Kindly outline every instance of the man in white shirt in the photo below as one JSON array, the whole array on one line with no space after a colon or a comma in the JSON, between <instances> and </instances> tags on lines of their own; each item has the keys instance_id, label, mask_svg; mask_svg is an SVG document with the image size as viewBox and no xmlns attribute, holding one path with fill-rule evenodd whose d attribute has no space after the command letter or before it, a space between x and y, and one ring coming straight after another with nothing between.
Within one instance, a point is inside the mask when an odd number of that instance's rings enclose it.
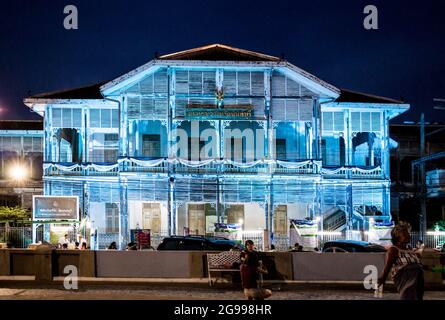
<instances>
[{"instance_id":1,"label":"man in white shirt","mask_svg":"<svg viewBox=\"0 0 445 320\"><path fill-rule=\"evenodd\" d=\"M70 242L69 237L68 239L68 234L65 234L64 237L60 237L58 243L59 247L62 248L63 246L63 244L67 244L67 246Z\"/></svg>"}]
</instances>

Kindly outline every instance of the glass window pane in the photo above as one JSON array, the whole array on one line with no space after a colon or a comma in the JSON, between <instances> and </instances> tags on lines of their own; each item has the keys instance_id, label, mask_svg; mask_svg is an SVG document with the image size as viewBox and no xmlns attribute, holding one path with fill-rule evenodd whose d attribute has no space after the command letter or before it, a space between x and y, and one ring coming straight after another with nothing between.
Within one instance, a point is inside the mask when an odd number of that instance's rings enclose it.
<instances>
[{"instance_id":1,"label":"glass window pane","mask_svg":"<svg viewBox=\"0 0 445 320\"><path fill-rule=\"evenodd\" d=\"M111 126L111 110L109 109L102 109L101 112L101 127L104 128L110 128Z\"/></svg>"},{"instance_id":2,"label":"glass window pane","mask_svg":"<svg viewBox=\"0 0 445 320\"><path fill-rule=\"evenodd\" d=\"M90 112L90 126L93 128L100 128L100 109L91 109Z\"/></svg>"},{"instance_id":3,"label":"glass window pane","mask_svg":"<svg viewBox=\"0 0 445 320\"><path fill-rule=\"evenodd\" d=\"M119 110L117 109L113 109L112 112L112 127L114 128L118 128L119 126L119 112L118 114Z\"/></svg>"},{"instance_id":4,"label":"glass window pane","mask_svg":"<svg viewBox=\"0 0 445 320\"><path fill-rule=\"evenodd\" d=\"M55 127L62 127L62 112L60 108L53 108L52 111L52 126Z\"/></svg>"},{"instance_id":5,"label":"glass window pane","mask_svg":"<svg viewBox=\"0 0 445 320\"><path fill-rule=\"evenodd\" d=\"M73 113L72 118L73 116L73 127L77 128L81 128L82 126L82 110L78 108L74 109L73 108Z\"/></svg>"},{"instance_id":6,"label":"glass window pane","mask_svg":"<svg viewBox=\"0 0 445 320\"><path fill-rule=\"evenodd\" d=\"M72 126L72 109L70 109L64 108L66 109L62 109L62 127L67 128L71 128Z\"/></svg>"}]
</instances>

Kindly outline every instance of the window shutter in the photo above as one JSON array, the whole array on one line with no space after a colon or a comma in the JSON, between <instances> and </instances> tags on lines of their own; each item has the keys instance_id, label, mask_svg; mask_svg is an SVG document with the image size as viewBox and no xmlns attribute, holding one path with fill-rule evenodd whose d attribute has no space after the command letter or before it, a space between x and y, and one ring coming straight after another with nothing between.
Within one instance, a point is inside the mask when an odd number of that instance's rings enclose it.
<instances>
[{"instance_id":1,"label":"window shutter","mask_svg":"<svg viewBox=\"0 0 445 320\"><path fill-rule=\"evenodd\" d=\"M289 96L300 96L300 85L295 81L289 78L286 78L286 95Z\"/></svg>"},{"instance_id":2,"label":"window shutter","mask_svg":"<svg viewBox=\"0 0 445 320\"><path fill-rule=\"evenodd\" d=\"M140 82L140 94L145 95L149 95L153 94L154 90L154 79L153 75L150 75L144 79Z\"/></svg>"},{"instance_id":3,"label":"window shutter","mask_svg":"<svg viewBox=\"0 0 445 320\"><path fill-rule=\"evenodd\" d=\"M154 99L152 98L142 98L141 101L141 108L140 113L137 118L140 118L138 119L145 117L153 116L154 112Z\"/></svg>"},{"instance_id":4,"label":"window shutter","mask_svg":"<svg viewBox=\"0 0 445 320\"><path fill-rule=\"evenodd\" d=\"M225 71L223 77L223 86L225 95L236 95L237 93L237 73L234 71Z\"/></svg>"},{"instance_id":5,"label":"window shutter","mask_svg":"<svg viewBox=\"0 0 445 320\"><path fill-rule=\"evenodd\" d=\"M179 94L188 94L188 71L186 70L177 70L176 73L176 93Z\"/></svg>"},{"instance_id":6,"label":"window shutter","mask_svg":"<svg viewBox=\"0 0 445 320\"><path fill-rule=\"evenodd\" d=\"M272 96L285 96L286 94L286 77L283 75L276 72L274 72L272 76Z\"/></svg>"},{"instance_id":7,"label":"window shutter","mask_svg":"<svg viewBox=\"0 0 445 320\"><path fill-rule=\"evenodd\" d=\"M202 92L202 72L198 71L189 71L189 93L192 94L201 94Z\"/></svg>"},{"instance_id":8,"label":"window shutter","mask_svg":"<svg viewBox=\"0 0 445 320\"><path fill-rule=\"evenodd\" d=\"M286 120L297 121L299 120L299 101L295 99L287 99L286 101L285 99L286 105Z\"/></svg>"},{"instance_id":9,"label":"window shutter","mask_svg":"<svg viewBox=\"0 0 445 320\"><path fill-rule=\"evenodd\" d=\"M302 121L312 121L313 113L313 101L311 100L300 100L299 105L299 120Z\"/></svg>"},{"instance_id":10,"label":"window shutter","mask_svg":"<svg viewBox=\"0 0 445 320\"><path fill-rule=\"evenodd\" d=\"M203 89L202 93L205 94L214 94L216 90L216 72L214 71L206 71L204 72L203 73Z\"/></svg>"},{"instance_id":11,"label":"window shutter","mask_svg":"<svg viewBox=\"0 0 445 320\"><path fill-rule=\"evenodd\" d=\"M251 72L251 95L256 96L264 96L265 92L264 91L264 73L262 72Z\"/></svg>"},{"instance_id":12,"label":"window shutter","mask_svg":"<svg viewBox=\"0 0 445 320\"><path fill-rule=\"evenodd\" d=\"M272 116L273 120L285 120L286 118L286 111L285 100L283 99L272 99Z\"/></svg>"},{"instance_id":13,"label":"window shutter","mask_svg":"<svg viewBox=\"0 0 445 320\"><path fill-rule=\"evenodd\" d=\"M128 119L138 119L140 112L140 97L128 97L127 100L127 113Z\"/></svg>"},{"instance_id":14,"label":"window shutter","mask_svg":"<svg viewBox=\"0 0 445 320\"><path fill-rule=\"evenodd\" d=\"M167 94L168 90L168 81L167 70L164 69L155 73L153 76L154 78L154 93L157 94Z\"/></svg>"},{"instance_id":15,"label":"window shutter","mask_svg":"<svg viewBox=\"0 0 445 320\"><path fill-rule=\"evenodd\" d=\"M175 117L185 117L186 112L186 108L188 101L188 99L176 99L175 104Z\"/></svg>"},{"instance_id":16,"label":"window shutter","mask_svg":"<svg viewBox=\"0 0 445 320\"><path fill-rule=\"evenodd\" d=\"M238 79L237 83L238 91L238 95L250 95L250 72L238 72Z\"/></svg>"}]
</instances>

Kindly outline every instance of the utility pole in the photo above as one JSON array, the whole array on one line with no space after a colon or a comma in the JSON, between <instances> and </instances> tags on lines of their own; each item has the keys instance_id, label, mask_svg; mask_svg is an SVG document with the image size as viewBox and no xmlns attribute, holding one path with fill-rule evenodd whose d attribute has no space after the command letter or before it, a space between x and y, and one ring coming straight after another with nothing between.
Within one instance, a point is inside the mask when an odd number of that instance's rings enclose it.
<instances>
[{"instance_id":1,"label":"utility pole","mask_svg":"<svg viewBox=\"0 0 445 320\"><path fill-rule=\"evenodd\" d=\"M420 228L421 239L424 241L426 234L427 225L426 208L426 190L425 167L425 162L421 162L420 167L421 192L420 198L421 200ZM421 158L425 157L425 124L424 113L421 113L420 130L420 150Z\"/></svg>"}]
</instances>

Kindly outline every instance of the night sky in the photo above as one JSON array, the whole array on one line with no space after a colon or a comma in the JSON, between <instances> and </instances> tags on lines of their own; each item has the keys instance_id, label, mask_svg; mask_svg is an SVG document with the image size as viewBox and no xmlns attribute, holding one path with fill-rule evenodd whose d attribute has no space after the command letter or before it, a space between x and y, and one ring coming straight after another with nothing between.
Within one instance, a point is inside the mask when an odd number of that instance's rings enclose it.
<instances>
[{"instance_id":1,"label":"night sky","mask_svg":"<svg viewBox=\"0 0 445 320\"><path fill-rule=\"evenodd\" d=\"M404 98L411 106L411 111L397 118L398 123L405 120L418 121L420 112L425 111L427 121L445 121L445 111L433 110L433 98L445 98L445 0L406 1L346 0L250 1L246 0L204 1L184 0L180 1L104 0L0 0L0 119L37 119L21 101L26 95L81 86L112 79L151 60L156 52L164 54L213 43L221 43L277 56L284 55L287 60L338 87L395 98ZM379 8L379 30L366 31L363 26L363 8L370 3ZM72 3L79 9L79 30L65 30L63 8Z\"/></svg>"}]
</instances>

